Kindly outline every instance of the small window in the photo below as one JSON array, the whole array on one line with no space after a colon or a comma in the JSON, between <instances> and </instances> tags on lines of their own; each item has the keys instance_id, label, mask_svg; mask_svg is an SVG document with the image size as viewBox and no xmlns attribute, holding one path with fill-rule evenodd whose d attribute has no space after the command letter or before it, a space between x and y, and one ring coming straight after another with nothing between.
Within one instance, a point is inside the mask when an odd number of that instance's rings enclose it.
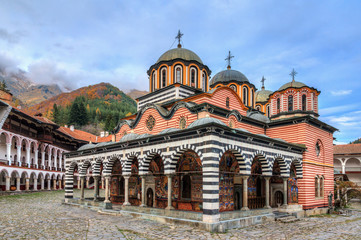
<instances>
[{"instance_id":1,"label":"small window","mask_svg":"<svg viewBox=\"0 0 361 240\"><path fill-rule=\"evenodd\" d=\"M203 71L202 77L203 91L205 91L206 93L207 89L207 84L206 75Z\"/></svg>"},{"instance_id":2,"label":"small window","mask_svg":"<svg viewBox=\"0 0 361 240\"><path fill-rule=\"evenodd\" d=\"M179 121L179 128L181 129L185 129L186 127L186 118L185 117L181 117Z\"/></svg>"},{"instance_id":3,"label":"small window","mask_svg":"<svg viewBox=\"0 0 361 240\"><path fill-rule=\"evenodd\" d=\"M181 78L181 69L182 68L178 67L176 69L176 83L182 83Z\"/></svg>"},{"instance_id":4,"label":"small window","mask_svg":"<svg viewBox=\"0 0 361 240\"><path fill-rule=\"evenodd\" d=\"M249 88L245 87L243 89L243 101L244 105L248 106L248 89Z\"/></svg>"},{"instance_id":5,"label":"small window","mask_svg":"<svg viewBox=\"0 0 361 240\"><path fill-rule=\"evenodd\" d=\"M307 109L307 99L305 94L303 95L302 96L302 111L306 111Z\"/></svg>"},{"instance_id":6,"label":"small window","mask_svg":"<svg viewBox=\"0 0 361 240\"><path fill-rule=\"evenodd\" d=\"M226 107L229 108L230 108L230 102L228 101L230 101L228 96L226 99Z\"/></svg>"},{"instance_id":7,"label":"small window","mask_svg":"<svg viewBox=\"0 0 361 240\"><path fill-rule=\"evenodd\" d=\"M293 95L289 95L288 98L288 111L293 111Z\"/></svg>"},{"instance_id":8,"label":"small window","mask_svg":"<svg viewBox=\"0 0 361 240\"><path fill-rule=\"evenodd\" d=\"M316 176L315 179L315 197L318 197L319 196L318 189L318 176Z\"/></svg>"},{"instance_id":9,"label":"small window","mask_svg":"<svg viewBox=\"0 0 361 240\"><path fill-rule=\"evenodd\" d=\"M253 109L254 107L254 100L253 99L254 95L254 91L252 88L251 93L251 103Z\"/></svg>"},{"instance_id":10,"label":"small window","mask_svg":"<svg viewBox=\"0 0 361 240\"><path fill-rule=\"evenodd\" d=\"M155 120L153 116L151 115L150 115L147 120L146 123L146 125L149 131L152 131L155 125Z\"/></svg>"},{"instance_id":11,"label":"small window","mask_svg":"<svg viewBox=\"0 0 361 240\"><path fill-rule=\"evenodd\" d=\"M270 117L270 109L269 105L267 105L266 110L267 117Z\"/></svg>"},{"instance_id":12,"label":"small window","mask_svg":"<svg viewBox=\"0 0 361 240\"><path fill-rule=\"evenodd\" d=\"M317 142L315 148L317 157L321 156L320 155L321 149L320 143L318 142Z\"/></svg>"},{"instance_id":13,"label":"small window","mask_svg":"<svg viewBox=\"0 0 361 240\"><path fill-rule=\"evenodd\" d=\"M230 84L230 88L234 91L237 92L237 88L236 85L232 84L231 86Z\"/></svg>"},{"instance_id":14,"label":"small window","mask_svg":"<svg viewBox=\"0 0 361 240\"><path fill-rule=\"evenodd\" d=\"M161 81L161 86L162 88L166 86L166 79L167 81L166 76L166 69L164 69L162 70Z\"/></svg>"},{"instance_id":15,"label":"small window","mask_svg":"<svg viewBox=\"0 0 361 240\"><path fill-rule=\"evenodd\" d=\"M261 107L260 106L256 106L256 110L261 111Z\"/></svg>"},{"instance_id":16,"label":"small window","mask_svg":"<svg viewBox=\"0 0 361 240\"><path fill-rule=\"evenodd\" d=\"M277 114L280 113L280 98L277 98Z\"/></svg>"},{"instance_id":17,"label":"small window","mask_svg":"<svg viewBox=\"0 0 361 240\"><path fill-rule=\"evenodd\" d=\"M196 72L193 68L191 71L191 85L192 87L196 87Z\"/></svg>"}]
</instances>

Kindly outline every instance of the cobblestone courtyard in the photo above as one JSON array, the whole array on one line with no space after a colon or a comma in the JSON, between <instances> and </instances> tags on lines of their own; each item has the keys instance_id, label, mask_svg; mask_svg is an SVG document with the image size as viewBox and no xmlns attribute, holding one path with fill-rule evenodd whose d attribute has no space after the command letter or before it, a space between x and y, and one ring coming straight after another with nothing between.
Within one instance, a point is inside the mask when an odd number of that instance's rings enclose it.
<instances>
[{"instance_id":1,"label":"cobblestone courtyard","mask_svg":"<svg viewBox=\"0 0 361 240\"><path fill-rule=\"evenodd\" d=\"M283 223L275 222L239 229L233 229L223 233L211 233L192 228L188 226L166 224L124 216L114 216L102 215L90 210L60 204L64 196L64 191L55 191L0 197L0 203L2 207L0 214L0 239L7 239L361 239L361 211L354 211L352 217L334 216L322 216L309 218L293 223ZM87 195L91 195L93 191L87 191ZM74 195L79 195L78 190Z\"/></svg>"}]
</instances>

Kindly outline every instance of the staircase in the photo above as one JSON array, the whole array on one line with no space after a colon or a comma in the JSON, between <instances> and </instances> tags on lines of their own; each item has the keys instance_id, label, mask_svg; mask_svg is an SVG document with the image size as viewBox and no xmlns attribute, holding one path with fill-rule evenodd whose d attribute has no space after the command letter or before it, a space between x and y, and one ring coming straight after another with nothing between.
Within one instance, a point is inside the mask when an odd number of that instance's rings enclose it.
<instances>
[{"instance_id":1,"label":"staircase","mask_svg":"<svg viewBox=\"0 0 361 240\"><path fill-rule=\"evenodd\" d=\"M299 219L294 216L284 212L274 211L275 219L277 221L279 221L283 223L289 223L297 221L299 221Z\"/></svg>"}]
</instances>

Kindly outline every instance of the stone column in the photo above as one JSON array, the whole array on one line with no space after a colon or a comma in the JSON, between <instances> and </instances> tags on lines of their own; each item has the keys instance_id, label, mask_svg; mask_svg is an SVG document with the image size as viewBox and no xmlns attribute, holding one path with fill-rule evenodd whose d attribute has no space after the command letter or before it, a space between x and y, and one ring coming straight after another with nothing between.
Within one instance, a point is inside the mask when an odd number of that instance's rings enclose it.
<instances>
[{"instance_id":1,"label":"stone column","mask_svg":"<svg viewBox=\"0 0 361 240\"><path fill-rule=\"evenodd\" d=\"M342 168L341 173L344 174L345 174L345 165L344 161L341 162Z\"/></svg>"},{"instance_id":2,"label":"stone column","mask_svg":"<svg viewBox=\"0 0 361 240\"><path fill-rule=\"evenodd\" d=\"M60 178L58 181L58 189L62 189L62 180Z\"/></svg>"},{"instance_id":3,"label":"stone column","mask_svg":"<svg viewBox=\"0 0 361 240\"><path fill-rule=\"evenodd\" d=\"M77 181L77 189L80 189L80 178L78 176Z\"/></svg>"},{"instance_id":4,"label":"stone column","mask_svg":"<svg viewBox=\"0 0 361 240\"><path fill-rule=\"evenodd\" d=\"M145 200L145 176L141 176L141 192L142 190L141 199L141 203L140 207L146 207Z\"/></svg>"},{"instance_id":5,"label":"stone column","mask_svg":"<svg viewBox=\"0 0 361 240\"><path fill-rule=\"evenodd\" d=\"M8 176L7 175L5 180L6 182L6 191L10 191L10 182L11 178Z\"/></svg>"},{"instance_id":6,"label":"stone column","mask_svg":"<svg viewBox=\"0 0 361 240\"><path fill-rule=\"evenodd\" d=\"M33 189L35 191L39 190L37 188L37 183L38 185L37 180L37 178L34 178L34 182Z\"/></svg>"},{"instance_id":7,"label":"stone column","mask_svg":"<svg viewBox=\"0 0 361 240\"><path fill-rule=\"evenodd\" d=\"M52 157L51 150L48 156L48 164L49 170L52 170Z\"/></svg>"},{"instance_id":8,"label":"stone column","mask_svg":"<svg viewBox=\"0 0 361 240\"><path fill-rule=\"evenodd\" d=\"M110 191L109 185L110 183L110 176L106 176L105 179L105 195L104 208L107 209L111 209L112 207L112 205L109 199Z\"/></svg>"},{"instance_id":9,"label":"stone column","mask_svg":"<svg viewBox=\"0 0 361 240\"><path fill-rule=\"evenodd\" d=\"M249 176L244 176L242 177L243 181L243 195L242 193L243 199L243 206L241 210L245 210L243 211L249 210L248 205L248 180Z\"/></svg>"},{"instance_id":10,"label":"stone column","mask_svg":"<svg viewBox=\"0 0 361 240\"><path fill-rule=\"evenodd\" d=\"M170 210L175 208L172 205L172 175L168 174L170 175L167 175L168 193L167 204L167 205L166 209Z\"/></svg>"},{"instance_id":11,"label":"stone column","mask_svg":"<svg viewBox=\"0 0 361 240\"><path fill-rule=\"evenodd\" d=\"M86 183L86 188L89 189L89 178L87 178Z\"/></svg>"},{"instance_id":12,"label":"stone column","mask_svg":"<svg viewBox=\"0 0 361 240\"><path fill-rule=\"evenodd\" d=\"M34 164L35 168L39 168L38 163L38 150L35 150L34 153Z\"/></svg>"},{"instance_id":13,"label":"stone column","mask_svg":"<svg viewBox=\"0 0 361 240\"><path fill-rule=\"evenodd\" d=\"M57 182L55 178L53 180L53 190L57 190Z\"/></svg>"},{"instance_id":14,"label":"stone column","mask_svg":"<svg viewBox=\"0 0 361 240\"><path fill-rule=\"evenodd\" d=\"M16 179L16 191L20 191L20 179L22 178L19 177L17 178Z\"/></svg>"},{"instance_id":15,"label":"stone column","mask_svg":"<svg viewBox=\"0 0 361 240\"><path fill-rule=\"evenodd\" d=\"M27 167L31 168L30 167L30 163L31 165L30 160L30 152L31 148L29 147L27 147L26 150L26 161Z\"/></svg>"},{"instance_id":16,"label":"stone column","mask_svg":"<svg viewBox=\"0 0 361 240\"><path fill-rule=\"evenodd\" d=\"M45 179L41 178L41 190L44 190L44 180Z\"/></svg>"},{"instance_id":17,"label":"stone column","mask_svg":"<svg viewBox=\"0 0 361 240\"><path fill-rule=\"evenodd\" d=\"M80 199L83 200L84 200L84 181L85 177L80 177L81 192L81 194Z\"/></svg>"},{"instance_id":18,"label":"stone column","mask_svg":"<svg viewBox=\"0 0 361 240\"><path fill-rule=\"evenodd\" d=\"M45 163L45 154L44 150L41 154L41 169L44 169Z\"/></svg>"},{"instance_id":19,"label":"stone column","mask_svg":"<svg viewBox=\"0 0 361 240\"><path fill-rule=\"evenodd\" d=\"M21 165L21 145L17 145L17 160L19 164L20 167Z\"/></svg>"},{"instance_id":20,"label":"stone column","mask_svg":"<svg viewBox=\"0 0 361 240\"><path fill-rule=\"evenodd\" d=\"M287 202L287 192L288 188L287 190L288 184L288 178L283 178L283 199L284 197L283 202L283 206L287 206L288 205Z\"/></svg>"},{"instance_id":21,"label":"stone column","mask_svg":"<svg viewBox=\"0 0 361 240\"><path fill-rule=\"evenodd\" d=\"M30 179L28 178L26 178L26 183L25 190L28 191L30 190Z\"/></svg>"},{"instance_id":22,"label":"stone column","mask_svg":"<svg viewBox=\"0 0 361 240\"><path fill-rule=\"evenodd\" d=\"M125 188L124 186L125 192L125 199L123 205L124 206L132 205L129 202L129 177L131 176L124 176L125 184Z\"/></svg>"},{"instance_id":23,"label":"stone column","mask_svg":"<svg viewBox=\"0 0 361 240\"><path fill-rule=\"evenodd\" d=\"M57 170L57 155L58 154L54 155L54 162L53 160L54 164L54 169Z\"/></svg>"},{"instance_id":24,"label":"stone column","mask_svg":"<svg viewBox=\"0 0 361 240\"><path fill-rule=\"evenodd\" d=\"M93 177L94 179L94 201L97 201L98 200L98 196L99 182L99 176L95 176Z\"/></svg>"},{"instance_id":25,"label":"stone column","mask_svg":"<svg viewBox=\"0 0 361 240\"><path fill-rule=\"evenodd\" d=\"M46 190L51 190L51 179L49 179L47 180L48 184L48 189Z\"/></svg>"},{"instance_id":26,"label":"stone column","mask_svg":"<svg viewBox=\"0 0 361 240\"><path fill-rule=\"evenodd\" d=\"M266 193L265 200L265 204L264 208L271 208L270 205L270 178L272 177L264 177L265 181L265 195Z\"/></svg>"},{"instance_id":27,"label":"stone column","mask_svg":"<svg viewBox=\"0 0 361 240\"><path fill-rule=\"evenodd\" d=\"M12 144L10 143L6 143L6 158L8 162L9 165L11 165L11 150Z\"/></svg>"}]
</instances>

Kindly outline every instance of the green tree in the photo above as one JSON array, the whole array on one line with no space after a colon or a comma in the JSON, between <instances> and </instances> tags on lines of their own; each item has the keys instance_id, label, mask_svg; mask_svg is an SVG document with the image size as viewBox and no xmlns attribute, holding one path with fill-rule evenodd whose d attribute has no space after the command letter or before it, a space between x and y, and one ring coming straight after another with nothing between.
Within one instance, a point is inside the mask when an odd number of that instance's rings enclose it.
<instances>
[{"instance_id":1,"label":"green tree","mask_svg":"<svg viewBox=\"0 0 361 240\"><path fill-rule=\"evenodd\" d=\"M79 110L79 106L77 102L75 102L71 105L70 109L69 118L69 122L67 123L72 124L78 124L78 118Z\"/></svg>"}]
</instances>

